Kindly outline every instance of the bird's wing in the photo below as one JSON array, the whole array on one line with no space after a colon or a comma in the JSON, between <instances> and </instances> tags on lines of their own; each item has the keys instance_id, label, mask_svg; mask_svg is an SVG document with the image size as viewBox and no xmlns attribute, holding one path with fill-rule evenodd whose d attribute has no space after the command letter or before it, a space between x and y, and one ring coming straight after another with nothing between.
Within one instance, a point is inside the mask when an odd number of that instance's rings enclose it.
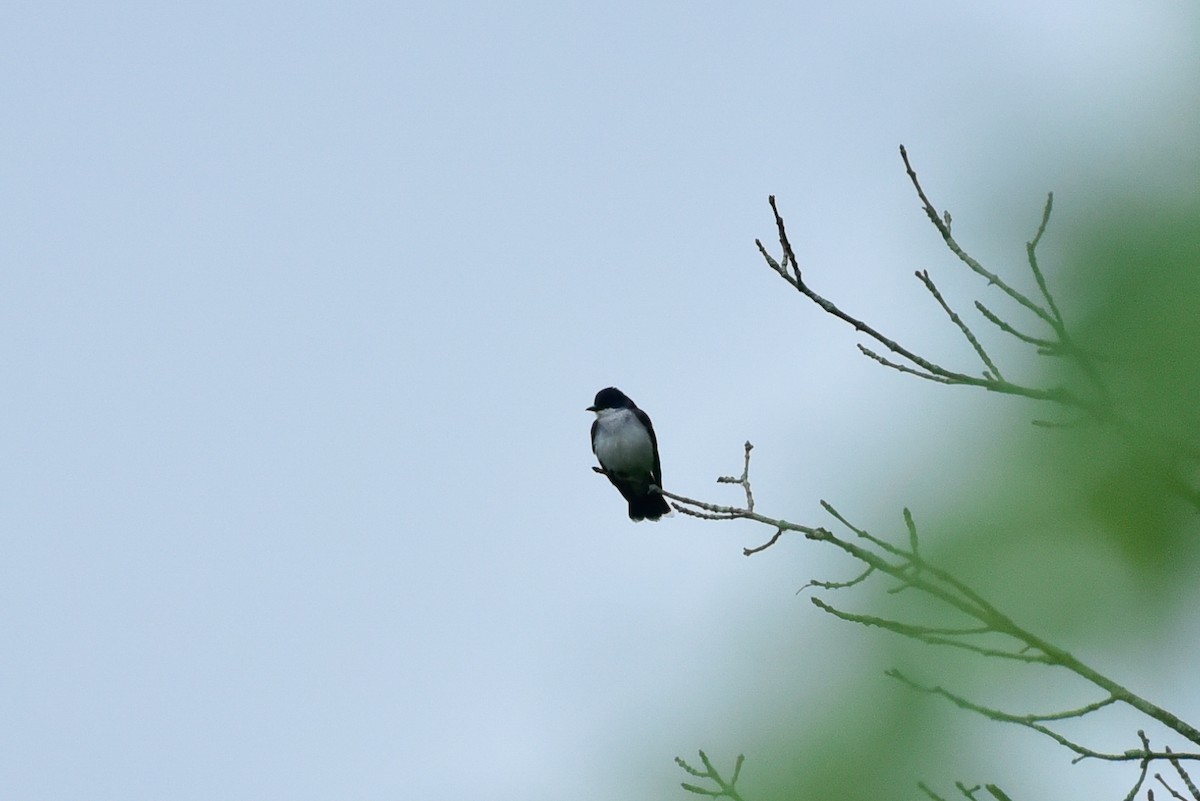
<instances>
[{"instance_id":1,"label":"bird's wing","mask_svg":"<svg viewBox=\"0 0 1200 801\"><path fill-rule=\"evenodd\" d=\"M661 467L656 436L649 416L639 408L634 407L633 411L636 417L642 424L648 432L651 441L654 458L652 474L655 483L661 490L662 486Z\"/></svg>"}]
</instances>

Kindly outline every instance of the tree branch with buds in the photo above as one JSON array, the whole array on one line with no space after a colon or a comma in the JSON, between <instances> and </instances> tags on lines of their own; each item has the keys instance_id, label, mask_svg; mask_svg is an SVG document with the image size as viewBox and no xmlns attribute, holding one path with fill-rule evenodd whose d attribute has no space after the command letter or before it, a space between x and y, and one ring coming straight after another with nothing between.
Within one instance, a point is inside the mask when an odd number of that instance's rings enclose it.
<instances>
[{"instance_id":1,"label":"tree branch with buds","mask_svg":"<svg viewBox=\"0 0 1200 801\"><path fill-rule=\"evenodd\" d=\"M852 611L815 596L810 600L818 609L842 621L888 632L918 643L961 651L971 658L1004 660L1017 666L1042 665L1070 674L1097 694L1092 702L1045 713L1019 713L983 704L941 686L920 681L892 667L885 673L910 690L946 701L963 710L995 722L1019 726L1047 738L1073 754L1073 762L1088 760L1137 763L1138 778L1126 798L1133 799L1144 787L1151 764L1169 763L1196 801L1200 795L1183 765L1200 759L1200 729L1019 623L953 573L921 555L919 530L909 509L903 509L904 531L900 537L878 537L857 526L830 503L820 502L830 520L823 523L797 523L759 511L750 479L751 442L745 442L741 476L721 476L717 483L739 486L744 498L740 505L721 504L662 491L679 513L704 520L744 520L764 526L773 533L758 544L742 548L745 556L762 554L793 534L840 551L859 567L849 580L812 579L803 587L828 592L844 592L886 579L889 593L904 591L923 597L943 619L921 620ZM777 257L758 239L755 246L771 270L825 313L852 327L868 341L857 345L862 355L892 370L940 384L980 388L995 394L1020 397L1071 413L1073 423L1033 420L1039 426L1058 427L1085 420L1115 428L1127 443L1168 441L1169 437L1119 408L1100 368L1101 357L1075 342L1039 262L1038 251L1051 219L1055 197L1048 193L1037 229L1025 247L1025 259L1038 294L1025 294L971 255L951 232L951 214L934 206L913 167L906 149L900 146L901 160L926 216L956 259L1030 319L1019 324L978 299L970 305L992 328L1043 355L1072 362L1078 381L1042 384L1008 377L1017 374L994 358L971 323L942 292L927 269L914 274L979 360L976 367L952 368L918 352L816 291L805 277L775 197L769 197L779 245ZM1087 719L1114 707L1125 707L1166 728L1188 745L1189 751L1153 748L1144 730L1137 730L1139 745L1123 751L1100 750L1062 732L1060 723ZM1200 510L1200 492L1170 459L1154 464L1157 477L1194 507ZM687 772L717 782L717 792L684 785L692 792L733 798L702 751L705 773L678 761ZM969 786L957 784L962 796L976 800L984 791L998 801L1009 799L996 785ZM1158 773L1154 776L1175 798L1184 798ZM942 798L922 783L919 788L932 799ZM1163 450L1179 455L1178 445Z\"/></svg>"}]
</instances>

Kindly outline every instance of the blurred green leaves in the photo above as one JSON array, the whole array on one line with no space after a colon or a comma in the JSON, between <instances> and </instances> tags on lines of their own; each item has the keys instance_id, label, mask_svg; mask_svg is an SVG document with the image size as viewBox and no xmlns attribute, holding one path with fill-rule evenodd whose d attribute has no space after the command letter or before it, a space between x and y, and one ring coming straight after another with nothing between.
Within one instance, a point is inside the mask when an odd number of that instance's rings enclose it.
<instances>
[{"instance_id":1,"label":"blurred green leaves","mask_svg":"<svg viewBox=\"0 0 1200 801\"><path fill-rule=\"evenodd\" d=\"M1081 299L1086 312L1076 329L1079 344L1097 354L1115 406L1125 424L1123 430L1100 429L1085 437L1067 438L1060 453L1063 473L1087 477L1084 489L1097 534L1120 549L1131 575L1148 587L1168 588L1177 581L1190 579L1200 541L1200 377L1200 204L1160 204L1144 197L1097 211L1094 221L1079 235L1067 269L1092 277L1090 294Z\"/></svg>"}]
</instances>

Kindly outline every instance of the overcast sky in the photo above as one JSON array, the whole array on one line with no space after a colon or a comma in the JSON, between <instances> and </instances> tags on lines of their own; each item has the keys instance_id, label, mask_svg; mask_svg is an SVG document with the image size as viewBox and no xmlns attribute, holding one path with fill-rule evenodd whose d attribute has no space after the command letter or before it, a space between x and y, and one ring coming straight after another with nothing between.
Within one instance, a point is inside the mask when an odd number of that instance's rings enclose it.
<instances>
[{"instance_id":1,"label":"overcast sky","mask_svg":"<svg viewBox=\"0 0 1200 801\"><path fill-rule=\"evenodd\" d=\"M1096 168L1171 183L1173 160L1153 153L1195 120L1195 21L1185 2L966 3L65 3L9 1L0 14L0 451L0 793L11 799L586 799L683 797L671 758L703 746L733 756L751 737L711 695L728 674L762 687L815 660L794 649L827 631L794 589L822 571L822 558L797 547L745 560L740 551L771 532L680 518L632 525L616 492L592 471L586 408L599 388L618 385L654 417L668 489L731 503L738 497L711 481L740 469L742 441L755 441L759 502L786 518L819 522L818 498L836 498L870 516L936 493L947 477L903 469L937 427L972 437L972 409L858 357L853 334L805 304L763 266L752 241L774 241L767 194L777 194L814 285L864 316L924 342L948 338L914 280L913 269L954 269L912 195L896 150L904 142L931 192L985 255L1019 260L1050 189L1067 219L1097 193ZM714 647L714 630L735 638L739 648Z\"/></svg>"}]
</instances>

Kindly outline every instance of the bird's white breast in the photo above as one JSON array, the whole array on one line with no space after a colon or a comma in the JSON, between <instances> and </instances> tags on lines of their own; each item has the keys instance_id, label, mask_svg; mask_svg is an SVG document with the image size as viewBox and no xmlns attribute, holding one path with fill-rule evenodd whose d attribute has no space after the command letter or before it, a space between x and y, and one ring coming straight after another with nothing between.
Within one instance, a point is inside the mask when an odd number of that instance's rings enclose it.
<instances>
[{"instance_id":1,"label":"bird's white breast","mask_svg":"<svg viewBox=\"0 0 1200 801\"><path fill-rule=\"evenodd\" d=\"M595 452L604 469L620 474L631 475L648 474L653 468L653 445L646 429L629 409L603 410L598 416L594 444Z\"/></svg>"}]
</instances>

